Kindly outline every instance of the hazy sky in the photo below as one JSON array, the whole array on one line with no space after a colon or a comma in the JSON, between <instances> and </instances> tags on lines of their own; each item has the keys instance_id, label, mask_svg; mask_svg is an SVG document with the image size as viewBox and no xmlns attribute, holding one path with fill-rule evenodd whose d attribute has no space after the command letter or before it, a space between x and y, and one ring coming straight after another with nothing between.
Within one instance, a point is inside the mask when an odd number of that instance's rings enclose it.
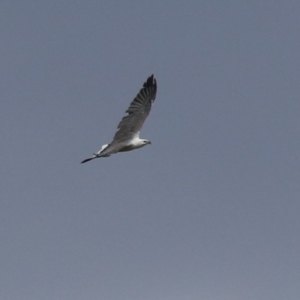
<instances>
[{"instance_id":1,"label":"hazy sky","mask_svg":"<svg viewBox=\"0 0 300 300\"><path fill-rule=\"evenodd\" d=\"M0 4L0 79L1 187L0 228L0 300L7 300L141 300L298 300L300 293L300 82L300 1L292 1L66 1L62 0L40 1L2 0ZM80 165L81 161L111 141L117 125L131 101L147 78L153 72L159 85L156 100L140 136L152 141L152 145L135 151L115 155Z\"/></svg>"}]
</instances>

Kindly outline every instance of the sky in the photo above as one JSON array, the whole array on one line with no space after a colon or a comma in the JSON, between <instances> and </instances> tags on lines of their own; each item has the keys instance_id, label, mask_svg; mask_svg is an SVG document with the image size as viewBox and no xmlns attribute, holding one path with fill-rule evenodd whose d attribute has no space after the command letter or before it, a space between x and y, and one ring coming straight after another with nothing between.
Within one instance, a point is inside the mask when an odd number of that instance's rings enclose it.
<instances>
[{"instance_id":1,"label":"sky","mask_svg":"<svg viewBox=\"0 0 300 300\"><path fill-rule=\"evenodd\" d=\"M163 300L298 300L300 293L300 155L300 100L300 36L299 1L132 1L2 0L0 4L0 119L1 153L0 184L1 189L0 226L0 300L94 300L98 299ZM140 136L150 140L152 144L137 150L91 161L83 166L80 162L111 141L118 124L129 104L151 74L155 76L158 86L157 97Z\"/></svg>"}]
</instances>

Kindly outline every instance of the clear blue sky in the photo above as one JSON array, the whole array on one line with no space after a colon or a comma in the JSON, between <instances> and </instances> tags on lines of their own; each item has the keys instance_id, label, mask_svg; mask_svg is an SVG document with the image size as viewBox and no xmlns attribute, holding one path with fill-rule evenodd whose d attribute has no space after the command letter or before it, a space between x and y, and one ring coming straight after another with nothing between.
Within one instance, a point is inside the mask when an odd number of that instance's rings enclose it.
<instances>
[{"instance_id":1,"label":"clear blue sky","mask_svg":"<svg viewBox=\"0 0 300 300\"><path fill-rule=\"evenodd\" d=\"M0 300L92 300L96 299L165 300L298 300L300 293L300 141L299 137L300 125L300 36L300 1L40 1L2 0L0 6L0 79L1 189L0 228ZM147 77L153 73L157 79L158 91L156 100L140 136L153 141L151 146L81 165L80 161L111 141L121 117Z\"/></svg>"}]
</instances>

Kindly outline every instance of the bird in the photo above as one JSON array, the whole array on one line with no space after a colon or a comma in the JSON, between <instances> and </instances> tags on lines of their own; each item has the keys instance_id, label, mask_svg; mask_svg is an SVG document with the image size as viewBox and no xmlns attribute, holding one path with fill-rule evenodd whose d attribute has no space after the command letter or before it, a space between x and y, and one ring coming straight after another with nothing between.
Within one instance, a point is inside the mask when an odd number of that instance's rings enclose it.
<instances>
[{"instance_id":1,"label":"bird","mask_svg":"<svg viewBox=\"0 0 300 300\"><path fill-rule=\"evenodd\" d=\"M157 83L153 73L146 81L134 99L133 99L125 113L125 115L118 124L116 132L111 143L103 145L99 151L93 154L93 156L83 160L82 164L97 158L108 157L113 154L120 152L131 151L145 146L151 144L151 141L144 139L140 139L139 135L143 125L150 112L152 105L155 101L157 90Z\"/></svg>"}]
</instances>

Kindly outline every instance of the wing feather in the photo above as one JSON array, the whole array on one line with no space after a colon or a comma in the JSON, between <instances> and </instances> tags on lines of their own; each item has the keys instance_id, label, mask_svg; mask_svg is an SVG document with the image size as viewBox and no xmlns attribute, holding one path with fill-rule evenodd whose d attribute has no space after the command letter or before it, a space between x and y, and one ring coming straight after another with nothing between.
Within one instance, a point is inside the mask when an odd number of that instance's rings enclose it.
<instances>
[{"instance_id":1,"label":"wing feather","mask_svg":"<svg viewBox=\"0 0 300 300\"><path fill-rule=\"evenodd\" d=\"M146 119L150 112L152 104L155 100L157 89L157 85L156 80L152 74L143 85L140 91L132 101L129 107L126 111L127 115L125 115L119 123L115 135L113 139L113 143L122 141L127 140L131 138L139 133Z\"/></svg>"}]
</instances>

